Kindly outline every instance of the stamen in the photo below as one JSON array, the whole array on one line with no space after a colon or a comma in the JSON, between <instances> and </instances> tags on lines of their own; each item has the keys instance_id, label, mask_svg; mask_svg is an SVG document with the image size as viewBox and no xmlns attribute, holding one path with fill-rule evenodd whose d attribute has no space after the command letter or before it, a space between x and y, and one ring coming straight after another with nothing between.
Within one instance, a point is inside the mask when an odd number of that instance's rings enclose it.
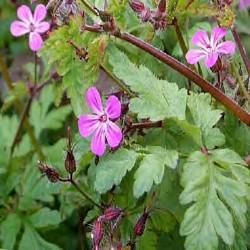
<instances>
[{"instance_id":1,"label":"stamen","mask_svg":"<svg viewBox=\"0 0 250 250\"><path fill-rule=\"evenodd\" d=\"M107 120L107 116L108 115L104 114L100 116L99 121L104 122L108 121Z\"/></svg>"}]
</instances>

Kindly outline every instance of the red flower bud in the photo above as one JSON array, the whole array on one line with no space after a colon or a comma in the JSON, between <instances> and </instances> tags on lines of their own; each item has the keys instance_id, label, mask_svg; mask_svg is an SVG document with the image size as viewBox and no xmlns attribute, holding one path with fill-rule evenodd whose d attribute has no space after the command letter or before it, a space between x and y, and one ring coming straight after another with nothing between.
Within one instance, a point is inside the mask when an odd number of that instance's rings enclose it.
<instances>
[{"instance_id":1,"label":"red flower bud","mask_svg":"<svg viewBox=\"0 0 250 250\"><path fill-rule=\"evenodd\" d=\"M104 211L104 219L109 221L117 219L119 216L123 215L123 210L120 208L112 207L112 206L108 208Z\"/></svg>"},{"instance_id":2,"label":"red flower bud","mask_svg":"<svg viewBox=\"0 0 250 250\"><path fill-rule=\"evenodd\" d=\"M58 174L57 170L45 164L40 161L38 161L39 168L41 172L45 175L46 175L50 182L51 181L53 183L58 182L60 179L59 172Z\"/></svg>"},{"instance_id":3,"label":"red flower bud","mask_svg":"<svg viewBox=\"0 0 250 250\"><path fill-rule=\"evenodd\" d=\"M70 174L73 174L76 170L76 163L75 158L73 153L72 140L72 136L71 129L69 126L67 130L68 142L67 149L67 153L65 161L65 167L66 171Z\"/></svg>"},{"instance_id":4,"label":"red flower bud","mask_svg":"<svg viewBox=\"0 0 250 250\"><path fill-rule=\"evenodd\" d=\"M94 223L92 231L92 235L93 247L94 250L99 250L100 244L103 237L104 230L103 227L103 218L101 217L99 217Z\"/></svg>"},{"instance_id":5,"label":"red flower bud","mask_svg":"<svg viewBox=\"0 0 250 250\"><path fill-rule=\"evenodd\" d=\"M133 0L129 2L130 6L135 12L139 14L144 10L145 10L145 6L144 3L139 0Z\"/></svg>"},{"instance_id":6,"label":"red flower bud","mask_svg":"<svg viewBox=\"0 0 250 250\"><path fill-rule=\"evenodd\" d=\"M65 168L68 173L73 174L76 170L76 164L74 155L72 151L67 151L67 153L65 161Z\"/></svg>"},{"instance_id":7,"label":"red flower bud","mask_svg":"<svg viewBox=\"0 0 250 250\"><path fill-rule=\"evenodd\" d=\"M162 13L165 13L166 11L166 0L160 0L159 4L158 5L158 11Z\"/></svg>"},{"instance_id":8,"label":"red flower bud","mask_svg":"<svg viewBox=\"0 0 250 250\"><path fill-rule=\"evenodd\" d=\"M151 16L151 12L149 8L146 8L141 12L140 17L142 21L142 22L146 22L150 20Z\"/></svg>"},{"instance_id":9,"label":"red flower bud","mask_svg":"<svg viewBox=\"0 0 250 250\"><path fill-rule=\"evenodd\" d=\"M138 220L134 228L134 234L137 236L141 236L143 233L145 229L145 225L147 220L149 216L149 213L146 209L144 212Z\"/></svg>"}]
</instances>

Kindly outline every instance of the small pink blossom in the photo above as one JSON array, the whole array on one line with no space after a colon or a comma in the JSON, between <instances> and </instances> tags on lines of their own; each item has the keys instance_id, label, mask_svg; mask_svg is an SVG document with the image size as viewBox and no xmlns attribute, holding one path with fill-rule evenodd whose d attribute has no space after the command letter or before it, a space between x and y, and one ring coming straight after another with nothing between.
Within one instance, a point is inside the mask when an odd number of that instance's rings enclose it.
<instances>
[{"instance_id":1,"label":"small pink blossom","mask_svg":"<svg viewBox=\"0 0 250 250\"><path fill-rule=\"evenodd\" d=\"M79 117L78 122L78 126L81 136L87 137L93 134L91 145L91 151L97 155L100 156L104 154L106 146L106 141L111 147L115 147L119 145L123 137L122 132L119 126L115 124L112 120L119 118L121 114L121 104L117 97L113 95L108 98L105 109L103 108L102 101L100 95L98 91L95 87L92 87L87 90L86 97L86 101L88 105L92 110L94 114L84 114Z\"/></svg>"},{"instance_id":2,"label":"small pink blossom","mask_svg":"<svg viewBox=\"0 0 250 250\"><path fill-rule=\"evenodd\" d=\"M29 46L32 51L37 51L41 48L43 44L43 40L40 34L41 34L49 30L50 26L49 22L43 21L46 17L47 11L45 6L39 3L36 7L33 15L30 8L28 6L24 5L20 6L17 10L17 15L20 20L16 20L12 22L10 29L12 35L18 37L23 35L29 33Z\"/></svg>"},{"instance_id":3,"label":"small pink blossom","mask_svg":"<svg viewBox=\"0 0 250 250\"><path fill-rule=\"evenodd\" d=\"M241 9L248 8L246 7L250 6L250 0L239 0L239 8Z\"/></svg>"},{"instance_id":4,"label":"small pink blossom","mask_svg":"<svg viewBox=\"0 0 250 250\"><path fill-rule=\"evenodd\" d=\"M191 49L187 52L186 57L188 63L193 64L194 64L203 59L205 60L205 65L209 68L213 67L217 61L219 57L220 54L226 54L231 55L235 53L235 43L231 41L220 42L221 39L225 36L227 32L225 28L216 27L212 29L211 35L209 39L207 32L203 30L200 30L195 33L192 39L192 43L199 47L199 49Z\"/></svg>"}]
</instances>

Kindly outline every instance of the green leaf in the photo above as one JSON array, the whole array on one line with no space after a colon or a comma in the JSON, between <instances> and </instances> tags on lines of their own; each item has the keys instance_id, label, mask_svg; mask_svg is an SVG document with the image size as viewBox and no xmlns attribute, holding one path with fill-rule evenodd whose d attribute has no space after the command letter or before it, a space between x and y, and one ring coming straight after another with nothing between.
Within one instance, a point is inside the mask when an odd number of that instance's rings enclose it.
<instances>
[{"instance_id":1,"label":"green leaf","mask_svg":"<svg viewBox=\"0 0 250 250\"><path fill-rule=\"evenodd\" d=\"M177 166L178 154L176 151L166 150L164 148L158 147L150 147L151 150L149 154L145 156L140 164L140 165L135 174L135 180L134 187L133 191L136 198L140 197L145 192L149 192L153 184L153 183L158 184L160 184L162 180L164 174L165 166L167 166L173 169Z\"/></svg>"},{"instance_id":2,"label":"green leaf","mask_svg":"<svg viewBox=\"0 0 250 250\"><path fill-rule=\"evenodd\" d=\"M228 111L229 112L226 112L224 125L222 129L226 137L226 145L242 156L246 156L249 152L250 146L250 130L248 126L242 122L239 121L237 117Z\"/></svg>"},{"instance_id":3,"label":"green leaf","mask_svg":"<svg viewBox=\"0 0 250 250\"><path fill-rule=\"evenodd\" d=\"M206 145L207 149L213 149L217 146L221 146L225 144L225 138L224 134L222 134L218 128L210 128L209 130L208 128L204 134L204 144Z\"/></svg>"},{"instance_id":4,"label":"green leaf","mask_svg":"<svg viewBox=\"0 0 250 250\"><path fill-rule=\"evenodd\" d=\"M185 204L193 203L185 213L184 219L181 225L181 235L187 236L185 244L187 250L200 250L217 249L219 240L219 236L228 245L232 245L234 241L235 233L233 222L234 217L236 222L245 227L246 225L246 207L247 185L236 178L233 173L232 168L238 168L238 164L244 163L239 156L231 150L224 149L212 150L206 155L198 151L191 154L184 166L181 180L184 190L180 196L180 203Z\"/></svg>"},{"instance_id":5,"label":"green leaf","mask_svg":"<svg viewBox=\"0 0 250 250\"><path fill-rule=\"evenodd\" d=\"M212 110L211 103L211 96L208 94L198 94L190 93L192 94L188 97L188 101L187 103L191 113L194 123L195 124L201 128L202 132L204 132L208 129L213 127L219 120L221 117L222 111L220 110Z\"/></svg>"},{"instance_id":6,"label":"green leaf","mask_svg":"<svg viewBox=\"0 0 250 250\"><path fill-rule=\"evenodd\" d=\"M21 228L21 221L18 215L16 214L10 214L1 224L1 228L0 226L1 231L1 235L2 247L8 249L8 250L12 250L14 247L16 240L17 235Z\"/></svg>"},{"instance_id":7,"label":"green leaf","mask_svg":"<svg viewBox=\"0 0 250 250\"><path fill-rule=\"evenodd\" d=\"M187 97L187 93L185 89L178 89L178 86L174 83L170 83L165 80L160 80L148 69L143 66L142 65L138 67L132 63L130 61L126 55L117 49L112 48L112 53L109 54L109 61L113 67L114 74L119 78L125 82L131 89L139 94L139 97L132 98L130 104L130 111L137 113L139 118L149 118L154 121L173 117L177 118L181 120L185 119L186 101Z\"/></svg>"},{"instance_id":8,"label":"green leaf","mask_svg":"<svg viewBox=\"0 0 250 250\"><path fill-rule=\"evenodd\" d=\"M14 139L15 135L18 125L18 120L16 116L9 117L0 115L0 136L1 140L0 149L0 156L1 154L0 161L0 173L3 172L4 174L5 170L5 166L7 165L9 158L10 151L11 145Z\"/></svg>"},{"instance_id":9,"label":"green leaf","mask_svg":"<svg viewBox=\"0 0 250 250\"><path fill-rule=\"evenodd\" d=\"M150 217L150 218L152 222L153 227L154 225L155 230L159 230L165 232L169 232L174 229L175 225L176 225L176 221L172 214L169 211L161 209L156 209L156 211L151 214Z\"/></svg>"},{"instance_id":10,"label":"green leaf","mask_svg":"<svg viewBox=\"0 0 250 250\"><path fill-rule=\"evenodd\" d=\"M61 221L59 212L56 210L51 210L48 208L43 208L38 211L30 216L29 215L29 220L32 224L33 226L37 228L41 228L51 226L58 225L60 222Z\"/></svg>"},{"instance_id":11,"label":"green leaf","mask_svg":"<svg viewBox=\"0 0 250 250\"><path fill-rule=\"evenodd\" d=\"M67 105L62 107L60 107L54 110L50 110L50 108L53 103L55 95L54 94L54 89L52 85L49 85L44 88L40 97L40 99L33 102L31 108L30 116L30 120L35 129L35 132L37 136L45 129L52 129L54 130L60 128L63 124L65 120L65 119L71 112L71 107Z\"/></svg>"},{"instance_id":12,"label":"green leaf","mask_svg":"<svg viewBox=\"0 0 250 250\"><path fill-rule=\"evenodd\" d=\"M62 97L64 89L67 93L67 95L71 100L71 105L76 116L81 115L85 109L86 112L86 107L83 99L85 90L93 84L97 79L99 75L99 66L103 59L106 46L104 44L105 40L107 36L97 36L96 34L89 32L81 32L80 27L82 24L82 17L70 19L69 25L64 25L53 32L46 41L42 49L39 53L50 66L54 66L59 75L62 76L62 84L58 86L56 101L58 103ZM73 41L75 45L80 48L87 49L89 59L86 61L80 59L79 55L77 55L76 50L73 46L69 44L69 41Z\"/></svg>"},{"instance_id":13,"label":"green leaf","mask_svg":"<svg viewBox=\"0 0 250 250\"><path fill-rule=\"evenodd\" d=\"M1 109L2 112L4 112L13 105L14 102L18 99L20 99L24 97L28 96L29 92L27 85L23 82L17 82L14 84L14 88L12 89L8 92L8 96L4 99L4 103Z\"/></svg>"},{"instance_id":14,"label":"green leaf","mask_svg":"<svg viewBox=\"0 0 250 250\"><path fill-rule=\"evenodd\" d=\"M32 250L60 250L61 248L44 240L35 230L35 229L30 226L26 224L25 227L24 233L21 239L19 247L19 250L25 250L30 249L31 246L32 248Z\"/></svg>"},{"instance_id":15,"label":"green leaf","mask_svg":"<svg viewBox=\"0 0 250 250\"><path fill-rule=\"evenodd\" d=\"M96 190L100 193L104 193L110 189L111 189L113 185L119 185L122 179L126 174L128 170L129 172L133 167L136 161L137 155L134 151L129 150L125 149L121 149L112 154L109 154L102 158L101 159L96 169L96 179L94 185Z\"/></svg>"},{"instance_id":16,"label":"green leaf","mask_svg":"<svg viewBox=\"0 0 250 250\"><path fill-rule=\"evenodd\" d=\"M158 242L158 238L156 234L154 232L150 231L145 231L143 235L139 238L138 245L138 249L141 250L156 250L156 247Z\"/></svg>"}]
</instances>

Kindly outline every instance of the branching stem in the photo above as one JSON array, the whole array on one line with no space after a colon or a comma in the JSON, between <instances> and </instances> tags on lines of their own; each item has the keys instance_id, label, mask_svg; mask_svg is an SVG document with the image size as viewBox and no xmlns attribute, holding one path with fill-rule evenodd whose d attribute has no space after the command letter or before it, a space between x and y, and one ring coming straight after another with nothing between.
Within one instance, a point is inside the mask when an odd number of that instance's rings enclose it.
<instances>
[{"instance_id":1,"label":"branching stem","mask_svg":"<svg viewBox=\"0 0 250 250\"><path fill-rule=\"evenodd\" d=\"M156 48L150 44L126 32L122 33L116 32L111 34L115 36L132 44L154 56L156 58L163 62L195 83L205 91L210 93L215 99L221 103L235 114L238 118L249 126L250 126L250 114L239 105L236 102L219 90L209 82L203 78L198 74L171 56ZM102 26L91 26L85 25L83 29L93 32L103 32Z\"/></svg>"}]
</instances>

